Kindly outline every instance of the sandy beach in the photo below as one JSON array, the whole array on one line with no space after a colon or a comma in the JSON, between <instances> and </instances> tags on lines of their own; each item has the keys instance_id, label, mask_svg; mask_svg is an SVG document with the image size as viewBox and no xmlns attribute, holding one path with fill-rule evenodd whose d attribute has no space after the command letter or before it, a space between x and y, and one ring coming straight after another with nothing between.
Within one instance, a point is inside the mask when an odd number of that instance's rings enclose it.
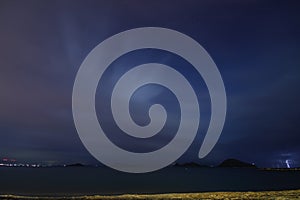
<instances>
[{"instance_id":1,"label":"sandy beach","mask_svg":"<svg viewBox=\"0 0 300 200\"><path fill-rule=\"evenodd\" d=\"M6 200L29 200L27 199L56 200L60 199L71 200L106 200L129 199L133 200L148 199L160 200L167 199L188 199L192 200L197 199L271 199L300 199L300 189L298 190L274 191L250 192L214 192L192 193L174 193L166 194L136 195L132 194L124 195L104 196L98 195L89 196L67 197L38 197L26 196L4 195L0 195L0 198Z\"/></svg>"}]
</instances>

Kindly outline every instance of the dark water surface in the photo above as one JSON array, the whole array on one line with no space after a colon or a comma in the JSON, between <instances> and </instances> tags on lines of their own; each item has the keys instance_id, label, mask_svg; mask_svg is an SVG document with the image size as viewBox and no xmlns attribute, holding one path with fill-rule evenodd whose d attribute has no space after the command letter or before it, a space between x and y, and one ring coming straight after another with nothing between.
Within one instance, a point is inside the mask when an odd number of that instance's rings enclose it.
<instances>
[{"instance_id":1,"label":"dark water surface","mask_svg":"<svg viewBox=\"0 0 300 200\"><path fill-rule=\"evenodd\" d=\"M201 168L193 167L189 168L179 167L170 167L156 172L143 174L129 174L116 171L103 167L67 167L45 168L16 168L0 167L0 194L35 195L59 196L78 195L108 194L141 193L158 193L181 192L223 191L246 191L271 190L300 189L300 171L266 171L254 169L230 168Z\"/></svg>"}]
</instances>

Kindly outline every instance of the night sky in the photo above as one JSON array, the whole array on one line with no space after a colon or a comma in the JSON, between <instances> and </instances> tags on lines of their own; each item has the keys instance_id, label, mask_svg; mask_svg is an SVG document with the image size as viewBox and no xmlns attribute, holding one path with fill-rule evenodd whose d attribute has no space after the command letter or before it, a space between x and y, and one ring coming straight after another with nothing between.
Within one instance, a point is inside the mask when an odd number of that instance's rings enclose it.
<instances>
[{"instance_id":1,"label":"night sky","mask_svg":"<svg viewBox=\"0 0 300 200\"><path fill-rule=\"evenodd\" d=\"M21 162L52 164L74 163L99 164L86 150L80 140L73 121L72 110L72 91L76 74L83 60L94 47L107 38L122 31L140 27L163 27L179 31L198 41L208 52L218 67L223 79L227 94L227 117L221 137L212 152L206 158L199 160L197 156L209 119L209 98L203 81L193 77L193 72L187 70L187 76L190 76L194 88L199 86L200 106L202 110L199 133L189 150L177 162L197 162L202 164L215 165L228 158L234 158L253 163L261 167L300 167L300 134L299 129L300 103L300 3L296 1L185 1L137 1L133 0L117 1L6 1L0 0L0 158L11 158ZM131 53L114 64L106 77L108 83L113 75L118 76L118 66L126 67L132 64L150 61L173 64L184 62L166 52L158 52L150 49ZM150 151L160 147L160 140L139 147L134 141L128 141L120 136L112 136L111 139L126 149L137 152ZM137 101L144 97L144 103L152 104L151 91L158 92L165 89L153 86L142 90L136 94ZM131 111L136 113L136 119L140 124L147 123L147 117L143 119L143 108L136 104ZM97 91L96 102L98 117L105 106L102 102L106 95ZM176 100L170 105L171 121L176 118ZM160 94L161 99L173 98L172 94L165 91ZM109 130L114 125L105 123ZM174 129L175 123L169 129Z\"/></svg>"}]
</instances>

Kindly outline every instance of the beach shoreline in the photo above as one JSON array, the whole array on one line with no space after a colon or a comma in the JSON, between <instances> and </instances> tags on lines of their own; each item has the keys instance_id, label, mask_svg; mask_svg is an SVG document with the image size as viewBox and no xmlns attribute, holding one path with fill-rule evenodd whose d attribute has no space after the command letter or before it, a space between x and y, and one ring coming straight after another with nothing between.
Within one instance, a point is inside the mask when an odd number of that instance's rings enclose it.
<instances>
[{"instance_id":1,"label":"beach shoreline","mask_svg":"<svg viewBox=\"0 0 300 200\"><path fill-rule=\"evenodd\" d=\"M292 190L270 191L259 191L237 192L210 192L188 193L180 193L158 194L134 194L112 195L108 196L102 195L75 196L46 197L40 196L42 197L29 196L7 195L0 195L0 199L9 200L26 200L30 199L43 200L56 200L60 199L69 200L89 200L87 199L94 200L104 200L129 199L133 200L138 199L151 199L155 200L170 199L191 199L189 200L198 199L300 199L300 189L296 190Z\"/></svg>"}]
</instances>

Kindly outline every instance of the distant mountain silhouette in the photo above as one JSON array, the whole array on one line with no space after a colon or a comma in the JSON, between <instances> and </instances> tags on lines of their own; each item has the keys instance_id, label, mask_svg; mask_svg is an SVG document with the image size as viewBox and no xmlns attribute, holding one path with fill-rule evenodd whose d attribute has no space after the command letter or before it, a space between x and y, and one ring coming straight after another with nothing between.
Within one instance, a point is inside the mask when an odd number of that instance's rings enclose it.
<instances>
[{"instance_id":1,"label":"distant mountain silhouette","mask_svg":"<svg viewBox=\"0 0 300 200\"><path fill-rule=\"evenodd\" d=\"M185 163L181 164L177 163L173 166L186 167L200 167L205 168L210 166L205 165L201 165L197 163L193 162L189 162L191 163Z\"/></svg>"},{"instance_id":2,"label":"distant mountain silhouette","mask_svg":"<svg viewBox=\"0 0 300 200\"><path fill-rule=\"evenodd\" d=\"M69 164L65 166L67 167L82 167L86 166L80 163L73 163L75 164Z\"/></svg>"},{"instance_id":3,"label":"distant mountain silhouette","mask_svg":"<svg viewBox=\"0 0 300 200\"><path fill-rule=\"evenodd\" d=\"M220 165L217 166L220 167L230 167L235 168L233 167L244 168L258 168L253 164L252 164L240 161L241 160L233 159L226 159L228 160L224 160Z\"/></svg>"}]
</instances>

